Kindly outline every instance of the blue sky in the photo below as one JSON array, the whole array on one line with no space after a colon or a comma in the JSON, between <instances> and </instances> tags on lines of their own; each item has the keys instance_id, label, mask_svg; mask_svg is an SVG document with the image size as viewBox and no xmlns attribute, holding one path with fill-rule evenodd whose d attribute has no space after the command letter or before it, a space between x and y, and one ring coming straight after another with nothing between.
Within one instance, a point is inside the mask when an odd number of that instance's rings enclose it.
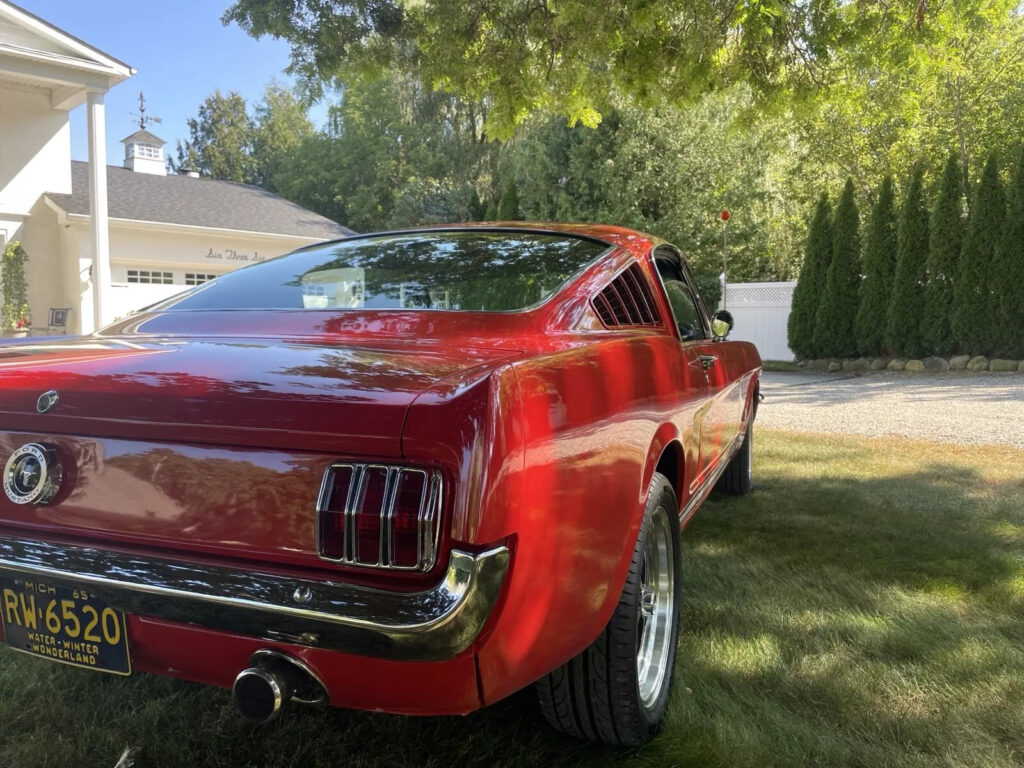
<instances>
[{"instance_id":1,"label":"blue sky","mask_svg":"<svg viewBox=\"0 0 1024 768\"><path fill-rule=\"evenodd\" d=\"M293 81L282 73L288 62L288 44L268 38L256 42L235 25L224 27L219 18L231 0L168 0L143 2L118 0L14 0L21 7L137 69L137 74L113 88L106 96L107 143L108 163L118 165L124 157L120 140L138 128L130 114L136 112L139 90L145 92L148 114L161 117L163 121L149 129L167 141L167 154L172 157L177 140L187 138L186 120L195 115L202 100L215 89L239 91L250 104L258 101L267 82L274 77L287 84ZM71 112L72 158L87 160L87 138L84 106Z\"/></svg>"}]
</instances>

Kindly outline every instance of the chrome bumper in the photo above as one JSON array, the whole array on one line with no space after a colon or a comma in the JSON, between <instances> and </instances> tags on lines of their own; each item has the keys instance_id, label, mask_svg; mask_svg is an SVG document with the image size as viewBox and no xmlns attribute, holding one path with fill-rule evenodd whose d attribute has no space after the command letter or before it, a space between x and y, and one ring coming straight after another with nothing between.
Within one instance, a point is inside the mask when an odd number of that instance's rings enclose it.
<instances>
[{"instance_id":1,"label":"chrome bumper","mask_svg":"<svg viewBox=\"0 0 1024 768\"><path fill-rule=\"evenodd\" d=\"M0 570L72 586L90 587L89 591L124 612L197 625L204 628L368 656L397 659L438 660L454 657L470 646L480 632L497 599L508 568L509 552L504 546L477 554L453 550L443 579L430 590L412 593L394 592L335 582L326 582L237 569L187 564L160 558L147 558L91 548L0 537Z\"/></svg>"}]
</instances>

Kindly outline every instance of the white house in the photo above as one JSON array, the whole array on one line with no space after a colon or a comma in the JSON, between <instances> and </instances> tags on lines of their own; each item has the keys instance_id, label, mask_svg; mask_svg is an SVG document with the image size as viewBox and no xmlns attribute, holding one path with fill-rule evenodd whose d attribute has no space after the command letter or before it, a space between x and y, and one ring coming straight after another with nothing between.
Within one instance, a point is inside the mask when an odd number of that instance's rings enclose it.
<instances>
[{"instance_id":1,"label":"white house","mask_svg":"<svg viewBox=\"0 0 1024 768\"><path fill-rule=\"evenodd\" d=\"M315 242L351 234L351 230L257 187L166 173L163 140L143 129L126 136L123 166L107 166L103 95L136 70L5 0L0 0L0 244L19 239L28 254L26 269L33 332L87 333L131 311L225 272ZM69 111L85 102L88 112L88 162L71 161ZM50 325L64 316L64 325Z\"/></svg>"}]
</instances>

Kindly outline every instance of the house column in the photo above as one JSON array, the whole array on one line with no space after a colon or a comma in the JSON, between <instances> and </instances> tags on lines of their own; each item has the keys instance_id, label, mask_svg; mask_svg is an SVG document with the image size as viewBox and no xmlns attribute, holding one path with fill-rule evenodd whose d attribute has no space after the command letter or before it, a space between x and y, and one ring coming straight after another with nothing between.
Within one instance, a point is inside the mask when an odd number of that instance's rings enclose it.
<instances>
[{"instance_id":1,"label":"house column","mask_svg":"<svg viewBox=\"0 0 1024 768\"><path fill-rule=\"evenodd\" d=\"M93 256L91 275L93 308L93 331L101 328L107 321L105 311L111 288L108 218L104 93L99 91L90 91L87 96L88 152L90 186L89 186Z\"/></svg>"}]
</instances>

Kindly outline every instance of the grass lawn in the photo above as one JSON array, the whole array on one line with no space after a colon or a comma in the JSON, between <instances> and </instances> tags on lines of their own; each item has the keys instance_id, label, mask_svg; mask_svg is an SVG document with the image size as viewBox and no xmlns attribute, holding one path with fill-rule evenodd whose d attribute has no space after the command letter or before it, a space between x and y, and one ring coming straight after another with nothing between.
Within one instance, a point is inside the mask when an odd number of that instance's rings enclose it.
<instances>
[{"instance_id":1,"label":"grass lawn","mask_svg":"<svg viewBox=\"0 0 1024 768\"><path fill-rule=\"evenodd\" d=\"M277 724L255 730L239 721L225 692L148 676L116 679L0 650L0 766L114 766L125 747L135 747L135 766L599 766L623 763L634 766L1022 766L1024 755L1024 453L1012 450L761 431L756 435L756 491L746 499L712 498L684 535L686 596L676 689L665 730L652 744L636 753L607 751L559 737L544 726L527 692L470 717L427 719L297 709Z\"/></svg>"}]
</instances>

